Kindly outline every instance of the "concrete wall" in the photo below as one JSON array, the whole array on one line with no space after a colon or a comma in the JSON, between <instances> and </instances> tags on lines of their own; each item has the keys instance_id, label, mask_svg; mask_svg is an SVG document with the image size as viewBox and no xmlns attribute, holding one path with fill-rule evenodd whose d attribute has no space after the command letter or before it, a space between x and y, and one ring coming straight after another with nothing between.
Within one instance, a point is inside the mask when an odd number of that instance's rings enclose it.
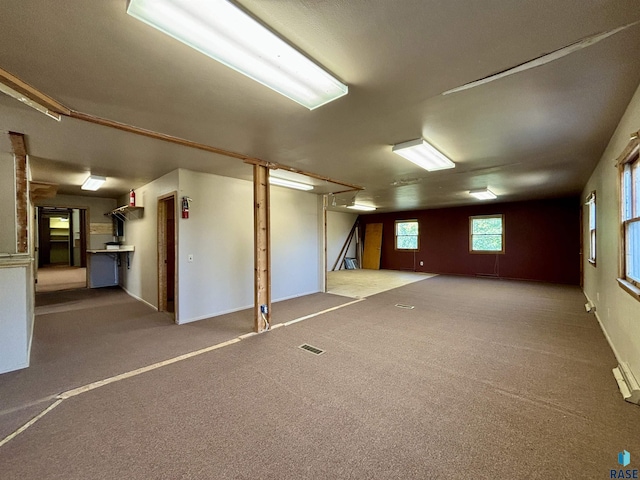
<instances>
[{"instance_id":1,"label":"concrete wall","mask_svg":"<svg viewBox=\"0 0 640 480\"><path fill-rule=\"evenodd\" d=\"M620 287L616 280L618 276L620 216L618 208L618 171L614 166L617 158L628 143L631 134L640 130L640 87L632 99L599 163L585 187L581 199L583 204L591 191L596 191L596 265L594 266L587 261L587 255L584 256L584 291L587 296L596 306L596 314L619 362L626 363L636 379L640 381L640 302ZM588 239L588 225L585 221L583 228L584 239Z\"/></svg>"}]
</instances>

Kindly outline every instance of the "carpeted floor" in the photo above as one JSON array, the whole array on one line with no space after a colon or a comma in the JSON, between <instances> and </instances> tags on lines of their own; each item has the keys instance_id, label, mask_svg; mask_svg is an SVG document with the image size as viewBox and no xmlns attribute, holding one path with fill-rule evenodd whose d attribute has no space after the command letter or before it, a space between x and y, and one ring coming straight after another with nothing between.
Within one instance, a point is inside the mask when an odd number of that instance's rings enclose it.
<instances>
[{"instance_id":1,"label":"carpeted floor","mask_svg":"<svg viewBox=\"0 0 640 480\"><path fill-rule=\"evenodd\" d=\"M577 287L475 278L439 276L382 293L346 307L70 398L0 449L1 478L131 479L308 478L491 479L610 478L609 470L617 468L617 451L631 451L632 469L640 449L640 407L623 402L610 369L617 363L593 315L584 312L584 297ZM325 350L319 357L298 348L304 342ZM13 395L10 385L0 383L0 396ZM410 310L396 307L397 303L415 306Z\"/></svg>"},{"instance_id":2,"label":"carpeted floor","mask_svg":"<svg viewBox=\"0 0 640 480\"><path fill-rule=\"evenodd\" d=\"M85 288L87 285L86 272L86 268L63 266L47 266L38 268L38 280L36 287L36 292L47 292L60 291L72 289Z\"/></svg>"}]
</instances>

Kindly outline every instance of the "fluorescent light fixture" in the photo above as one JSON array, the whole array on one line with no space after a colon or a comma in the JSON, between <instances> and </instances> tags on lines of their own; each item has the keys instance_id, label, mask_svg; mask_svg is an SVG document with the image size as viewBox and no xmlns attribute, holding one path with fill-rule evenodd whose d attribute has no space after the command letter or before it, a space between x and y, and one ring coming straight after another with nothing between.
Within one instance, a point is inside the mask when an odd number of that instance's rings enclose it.
<instances>
[{"instance_id":1,"label":"fluorescent light fixture","mask_svg":"<svg viewBox=\"0 0 640 480\"><path fill-rule=\"evenodd\" d=\"M273 185L281 186L299 190L308 191L314 189L313 185L303 183L270 176L269 179L269 183Z\"/></svg>"},{"instance_id":2,"label":"fluorescent light fixture","mask_svg":"<svg viewBox=\"0 0 640 480\"><path fill-rule=\"evenodd\" d=\"M128 14L287 97L312 110L347 94L349 88L228 0L131 0L127 9Z\"/></svg>"},{"instance_id":3,"label":"fluorescent light fixture","mask_svg":"<svg viewBox=\"0 0 640 480\"><path fill-rule=\"evenodd\" d=\"M493 199L497 198L497 196L487 188L482 188L484 189L478 189L469 191L469 194L480 200L486 200Z\"/></svg>"},{"instance_id":4,"label":"fluorescent light fixture","mask_svg":"<svg viewBox=\"0 0 640 480\"><path fill-rule=\"evenodd\" d=\"M347 206L347 208L355 210L364 211L372 211L376 210L376 207L358 204L353 204L355 205Z\"/></svg>"},{"instance_id":5,"label":"fluorescent light fixture","mask_svg":"<svg viewBox=\"0 0 640 480\"><path fill-rule=\"evenodd\" d=\"M1 82L0 83L0 92L1 92L7 95L44 114L57 121L61 121L61 115L56 112L53 112L36 102L28 98L19 92Z\"/></svg>"},{"instance_id":6,"label":"fluorescent light fixture","mask_svg":"<svg viewBox=\"0 0 640 480\"><path fill-rule=\"evenodd\" d=\"M106 181L106 177L94 175L90 175L85 181L80 189L86 190L95 191L99 189Z\"/></svg>"},{"instance_id":7,"label":"fluorescent light fixture","mask_svg":"<svg viewBox=\"0 0 640 480\"><path fill-rule=\"evenodd\" d=\"M431 171L454 168L455 164L448 158L434 147L421 138L394 145L392 151L426 170Z\"/></svg>"}]
</instances>

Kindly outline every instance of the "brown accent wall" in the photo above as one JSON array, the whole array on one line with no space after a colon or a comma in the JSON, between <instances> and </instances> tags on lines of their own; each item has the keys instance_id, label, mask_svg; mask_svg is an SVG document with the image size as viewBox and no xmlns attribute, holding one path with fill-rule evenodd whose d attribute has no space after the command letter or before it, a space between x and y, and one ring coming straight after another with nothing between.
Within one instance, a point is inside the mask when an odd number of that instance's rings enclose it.
<instances>
[{"instance_id":1,"label":"brown accent wall","mask_svg":"<svg viewBox=\"0 0 640 480\"><path fill-rule=\"evenodd\" d=\"M580 280L580 218L580 203L578 197L548 200L494 204L484 204L462 207L364 215L360 217L363 228L368 223L383 223L383 237L381 257L381 268L422 272L476 276L493 276L502 278L521 279L578 285ZM469 253L469 216L499 214L504 214L505 254L485 254ZM419 220L420 236L419 252L395 251L394 230L395 220L415 219Z\"/></svg>"}]
</instances>

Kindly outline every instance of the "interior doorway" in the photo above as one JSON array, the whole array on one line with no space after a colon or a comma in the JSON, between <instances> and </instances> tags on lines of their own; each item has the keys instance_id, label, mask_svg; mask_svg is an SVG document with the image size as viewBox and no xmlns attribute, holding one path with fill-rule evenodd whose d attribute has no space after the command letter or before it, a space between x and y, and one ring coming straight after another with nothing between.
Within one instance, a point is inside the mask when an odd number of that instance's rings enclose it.
<instances>
[{"instance_id":1,"label":"interior doorway","mask_svg":"<svg viewBox=\"0 0 640 480\"><path fill-rule=\"evenodd\" d=\"M69 208L42 206L37 208L37 257L36 292L64 290L87 287L87 275L86 271L87 261L87 238L86 209L80 208Z\"/></svg>"},{"instance_id":2,"label":"interior doorway","mask_svg":"<svg viewBox=\"0 0 640 480\"><path fill-rule=\"evenodd\" d=\"M166 312L170 314L177 324L178 319L176 314L177 310L177 267L176 263L177 259L177 237L176 218L177 192L166 195L158 198L158 292L159 296L158 303L158 310Z\"/></svg>"}]
</instances>

